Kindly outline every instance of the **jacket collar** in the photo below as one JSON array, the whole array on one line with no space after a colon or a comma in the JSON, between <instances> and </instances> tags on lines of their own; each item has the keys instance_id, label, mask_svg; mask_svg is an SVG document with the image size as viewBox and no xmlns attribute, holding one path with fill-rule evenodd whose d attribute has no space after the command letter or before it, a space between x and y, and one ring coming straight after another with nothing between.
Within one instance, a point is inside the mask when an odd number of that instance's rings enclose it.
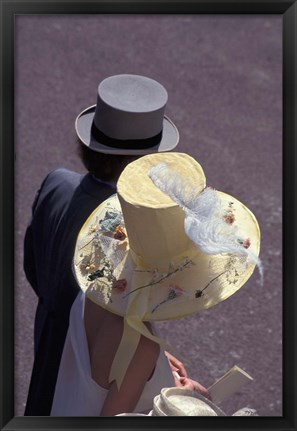
<instances>
[{"instance_id":1,"label":"jacket collar","mask_svg":"<svg viewBox=\"0 0 297 431\"><path fill-rule=\"evenodd\" d=\"M111 184L100 180L96 178L90 173L89 173L81 177L82 178L80 184L81 186L87 194L92 195L90 196L98 197L102 196L102 192L106 193L110 192L110 194L116 193L116 184Z\"/></svg>"}]
</instances>

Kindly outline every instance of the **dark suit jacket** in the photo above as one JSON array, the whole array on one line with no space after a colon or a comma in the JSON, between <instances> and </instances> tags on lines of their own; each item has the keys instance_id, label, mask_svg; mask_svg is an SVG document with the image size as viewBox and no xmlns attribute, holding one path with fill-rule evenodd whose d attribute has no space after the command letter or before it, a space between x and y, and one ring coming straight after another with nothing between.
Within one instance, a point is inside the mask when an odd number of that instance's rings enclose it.
<instances>
[{"instance_id":1,"label":"dark suit jacket","mask_svg":"<svg viewBox=\"0 0 297 431\"><path fill-rule=\"evenodd\" d=\"M80 229L91 212L105 199L116 192L115 188L107 184L96 181L90 174L83 175L64 169L59 169L50 173L43 182L33 204L33 212L32 219L26 231L24 246L24 268L27 278L38 297L38 304L35 317L34 338L34 362L25 412L25 415L36 416L49 416L50 412L60 360L67 331L70 308L79 290L72 272L72 261L76 239Z\"/></svg>"}]
</instances>

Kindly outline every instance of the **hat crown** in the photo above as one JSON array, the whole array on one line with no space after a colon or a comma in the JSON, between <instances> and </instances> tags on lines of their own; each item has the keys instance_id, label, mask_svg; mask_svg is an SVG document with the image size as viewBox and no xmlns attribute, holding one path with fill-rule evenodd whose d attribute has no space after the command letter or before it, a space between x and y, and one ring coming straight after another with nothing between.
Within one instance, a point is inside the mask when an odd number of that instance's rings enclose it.
<instances>
[{"instance_id":1,"label":"hat crown","mask_svg":"<svg viewBox=\"0 0 297 431\"><path fill-rule=\"evenodd\" d=\"M154 80L144 76L123 74L121 75L116 75L105 79L98 85L98 94L100 99L108 105L116 109L128 112L137 112L142 113L158 110L166 105L168 99L168 95L166 89L161 84Z\"/></svg>"},{"instance_id":2,"label":"hat crown","mask_svg":"<svg viewBox=\"0 0 297 431\"><path fill-rule=\"evenodd\" d=\"M97 102L94 118L94 124L99 131L111 139L127 140L148 139L156 136L162 133L165 109L168 97L165 88L155 80L143 76L135 75L116 75L107 78L100 83L98 87Z\"/></svg>"},{"instance_id":3,"label":"hat crown","mask_svg":"<svg viewBox=\"0 0 297 431\"><path fill-rule=\"evenodd\" d=\"M187 154L177 153L168 153L160 155L148 155L129 164L122 173L118 182L117 189L129 239L129 245L134 255L139 256L144 263L151 266L167 266L171 259L196 247L184 233L184 212L171 198L155 186L148 175L144 176L142 172L149 172L150 168L160 161L166 162L169 166L174 165L180 175L189 175L196 186L197 193L201 192L205 186L205 176L200 164ZM177 158L180 163L176 164Z\"/></svg>"}]
</instances>

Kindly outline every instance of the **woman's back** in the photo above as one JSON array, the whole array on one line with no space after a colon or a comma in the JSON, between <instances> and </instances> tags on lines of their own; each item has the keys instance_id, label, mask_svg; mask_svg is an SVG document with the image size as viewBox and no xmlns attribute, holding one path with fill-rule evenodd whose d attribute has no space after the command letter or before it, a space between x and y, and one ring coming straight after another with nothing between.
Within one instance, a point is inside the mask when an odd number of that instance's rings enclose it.
<instances>
[{"instance_id":1,"label":"woman's back","mask_svg":"<svg viewBox=\"0 0 297 431\"><path fill-rule=\"evenodd\" d=\"M111 416L126 411L148 412L152 407L153 399L160 391L162 387L174 385L171 369L162 349L155 343L142 336L136 352L129 366L119 392L115 382L108 382L111 365L122 336L124 319L107 311L86 299L84 294L80 292L73 305L70 316L70 323L59 371L51 415L56 416Z\"/></svg>"}]
</instances>

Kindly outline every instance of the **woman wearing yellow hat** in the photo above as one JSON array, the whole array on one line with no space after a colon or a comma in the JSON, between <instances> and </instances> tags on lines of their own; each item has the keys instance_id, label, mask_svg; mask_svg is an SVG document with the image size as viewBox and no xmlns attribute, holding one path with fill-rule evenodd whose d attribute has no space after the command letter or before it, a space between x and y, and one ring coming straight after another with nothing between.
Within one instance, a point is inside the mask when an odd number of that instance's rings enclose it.
<instances>
[{"instance_id":1,"label":"woman wearing yellow hat","mask_svg":"<svg viewBox=\"0 0 297 431\"><path fill-rule=\"evenodd\" d=\"M152 409L154 397L159 394L162 388L181 384L190 389L206 390L194 381L185 379L181 382L173 378L174 359L164 351L173 349L157 336L153 322L187 316L211 307L226 299L244 285L253 272L256 265L261 269L259 258L260 236L258 224L253 214L241 203L231 196L206 187L205 177L201 166L190 156L180 153L149 154L128 165L120 177L117 186L117 194L108 199L93 212L82 227L77 240L73 263L74 272L81 291L72 307L69 327L59 371L51 415L84 416L111 416L126 412L146 413Z\"/></svg>"}]
</instances>

